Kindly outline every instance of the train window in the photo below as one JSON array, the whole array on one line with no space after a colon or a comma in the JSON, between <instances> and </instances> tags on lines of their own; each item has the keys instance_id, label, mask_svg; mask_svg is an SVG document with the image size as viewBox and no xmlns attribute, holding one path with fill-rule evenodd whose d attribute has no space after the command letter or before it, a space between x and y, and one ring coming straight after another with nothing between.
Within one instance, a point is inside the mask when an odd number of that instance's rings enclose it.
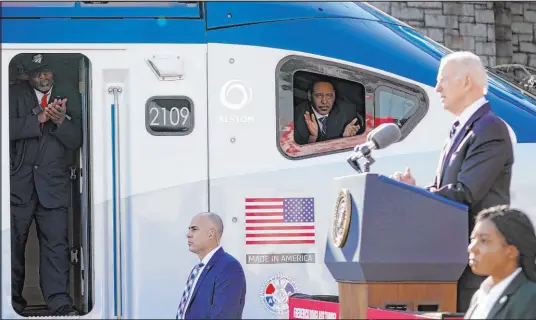
<instances>
[{"instance_id":1,"label":"train window","mask_svg":"<svg viewBox=\"0 0 536 320\"><path fill-rule=\"evenodd\" d=\"M145 1L132 2L126 1L119 2L103 1L82 1L79 5L82 7L88 6L95 7L176 7L180 6L189 7L197 7L198 4L194 2L164 1L159 2ZM76 3L75 1L48 1L44 2L40 1L21 1L17 2L2 2L0 6L7 7L74 7Z\"/></svg>"},{"instance_id":2,"label":"train window","mask_svg":"<svg viewBox=\"0 0 536 320\"><path fill-rule=\"evenodd\" d=\"M164 96L160 97L153 97L148 100L146 104L146 114L145 118L147 131L151 134L157 136L182 135L188 135L193 131L194 123L193 103L191 99L181 96Z\"/></svg>"},{"instance_id":3,"label":"train window","mask_svg":"<svg viewBox=\"0 0 536 320\"><path fill-rule=\"evenodd\" d=\"M419 104L418 98L414 95L403 91L382 85L377 87L375 97L376 116L380 118L392 118L393 122L397 124L400 127L412 117L417 111Z\"/></svg>"},{"instance_id":4,"label":"train window","mask_svg":"<svg viewBox=\"0 0 536 320\"><path fill-rule=\"evenodd\" d=\"M129 1L125 2L113 1L89 1L81 2L71 1L67 2L55 1L44 1L40 2L36 1L28 1L6 2L0 2L2 10L2 16L10 18L30 18L34 17L49 18L103 18L107 17L114 18L118 17L127 18L152 17L160 19L175 18L200 18L200 8L198 2L157 1L159 2L148 1L140 2Z\"/></svg>"},{"instance_id":5,"label":"train window","mask_svg":"<svg viewBox=\"0 0 536 320\"><path fill-rule=\"evenodd\" d=\"M181 6L186 7L196 7L199 5L195 2L166 1L152 2L154 1L140 1L136 2L124 1L120 2L106 1L83 1L78 4L82 7L177 7ZM3 7L73 7L76 5L76 1L18 1L16 2L2 2L0 5Z\"/></svg>"},{"instance_id":6,"label":"train window","mask_svg":"<svg viewBox=\"0 0 536 320\"><path fill-rule=\"evenodd\" d=\"M0 3L0 7L73 7L75 4L75 2L59 1L19 1L9 2L5 1Z\"/></svg>"},{"instance_id":7,"label":"train window","mask_svg":"<svg viewBox=\"0 0 536 320\"><path fill-rule=\"evenodd\" d=\"M345 65L313 58L294 56L285 57L279 64L276 81L277 89L277 115L278 119L277 138L280 152L289 159L300 159L350 150L357 145L365 142L369 132L382 123L388 122L397 124L402 130L402 140L424 116L428 107L428 101L424 90L416 86L373 72Z\"/></svg>"},{"instance_id":8,"label":"train window","mask_svg":"<svg viewBox=\"0 0 536 320\"><path fill-rule=\"evenodd\" d=\"M198 4L194 2L164 1L153 2L151 1L138 1L134 2L126 1L119 2L107 1L83 1L80 6L89 6L96 7L100 6L105 7L172 7L181 6L192 7L196 7Z\"/></svg>"}]
</instances>

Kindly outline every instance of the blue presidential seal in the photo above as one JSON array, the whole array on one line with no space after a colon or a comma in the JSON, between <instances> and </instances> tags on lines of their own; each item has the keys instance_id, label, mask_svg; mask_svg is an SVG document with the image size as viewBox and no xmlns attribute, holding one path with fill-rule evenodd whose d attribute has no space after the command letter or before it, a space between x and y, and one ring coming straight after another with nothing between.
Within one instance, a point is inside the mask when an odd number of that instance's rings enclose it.
<instances>
[{"instance_id":1,"label":"blue presidential seal","mask_svg":"<svg viewBox=\"0 0 536 320\"><path fill-rule=\"evenodd\" d=\"M343 188L339 193L336 203L333 217L332 236L332 240L335 246L340 248L344 245L348 235L350 225L351 213L352 210L351 197L350 193L348 189Z\"/></svg>"},{"instance_id":2,"label":"blue presidential seal","mask_svg":"<svg viewBox=\"0 0 536 320\"><path fill-rule=\"evenodd\" d=\"M296 284L293 280L286 276L282 275L277 275L267 280L264 284L261 291L261 297L262 303L264 307L274 314L285 314L288 310L289 306L288 305L289 298L293 293L297 292L297 288Z\"/></svg>"}]
</instances>

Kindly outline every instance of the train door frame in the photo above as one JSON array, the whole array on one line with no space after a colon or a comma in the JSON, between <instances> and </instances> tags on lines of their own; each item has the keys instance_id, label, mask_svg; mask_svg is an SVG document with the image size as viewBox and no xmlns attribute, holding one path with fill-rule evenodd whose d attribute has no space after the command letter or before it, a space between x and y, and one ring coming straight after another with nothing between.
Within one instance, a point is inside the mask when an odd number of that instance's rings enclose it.
<instances>
[{"instance_id":1,"label":"train door frame","mask_svg":"<svg viewBox=\"0 0 536 320\"><path fill-rule=\"evenodd\" d=\"M93 260L91 226L92 222L91 205L91 187L90 183L91 169L90 141L91 97L91 63L88 57L80 52L51 52L47 54L61 59L61 55L79 59L76 65L70 66L78 69L78 92L81 96L82 145L75 154L75 163L68 168L71 182L71 203L68 216L68 226L69 255L71 266L69 274L69 294L73 300L73 304L85 315L93 308ZM36 305L29 301L28 307L21 316L27 317L32 316L43 316L47 314L41 314L44 306L39 303ZM37 50L15 50L8 64L11 71L13 61L22 55L34 54ZM32 223L31 231L36 225ZM39 262L35 266L39 268Z\"/></svg>"}]
</instances>

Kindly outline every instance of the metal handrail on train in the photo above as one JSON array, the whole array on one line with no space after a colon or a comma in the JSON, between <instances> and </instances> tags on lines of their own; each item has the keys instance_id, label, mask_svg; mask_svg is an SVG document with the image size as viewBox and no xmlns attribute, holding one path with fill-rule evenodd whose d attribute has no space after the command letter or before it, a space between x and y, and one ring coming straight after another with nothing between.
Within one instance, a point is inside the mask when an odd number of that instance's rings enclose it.
<instances>
[{"instance_id":1,"label":"metal handrail on train","mask_svg":"<svg viewBox=\"0 0 536 320\"><path fill-rule=\"evenodd\" d=\"M114 225L114 249L115 254L114 258L115 276L115 314L118 320L122 318L122 282L121 263L122 259L121 240L122 235L121 230L122 223L121 196L120 148L119 107L119 95L122 91L122 88L117 86L112 86L108 88L108 93L113 94L112 117L112 135L113 177Z\"/></svg>"}]
</instances>

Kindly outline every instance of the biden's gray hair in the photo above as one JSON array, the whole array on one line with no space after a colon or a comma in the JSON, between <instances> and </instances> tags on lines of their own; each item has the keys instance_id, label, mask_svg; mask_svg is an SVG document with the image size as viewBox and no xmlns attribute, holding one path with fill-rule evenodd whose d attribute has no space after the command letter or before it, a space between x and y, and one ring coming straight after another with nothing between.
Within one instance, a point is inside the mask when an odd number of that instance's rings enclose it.
<instances>
[{"instance_id":1,"label":"biden's gray hair","mask_svg":"<svg viewBox=\"0 0 536 320\"><path fill-rule=\"evenodd\" d=\"M487 72L483 63L481 59L475 54L471 52L467 51L457 51L449 54L443 57L440 64L440 69L449 62L455 62L461 67L457 69L457 76L462 76L469 75L477 86L482 89L482 93L485 95L488 91L488 77Z\"/></svg>"}]
</instances>

